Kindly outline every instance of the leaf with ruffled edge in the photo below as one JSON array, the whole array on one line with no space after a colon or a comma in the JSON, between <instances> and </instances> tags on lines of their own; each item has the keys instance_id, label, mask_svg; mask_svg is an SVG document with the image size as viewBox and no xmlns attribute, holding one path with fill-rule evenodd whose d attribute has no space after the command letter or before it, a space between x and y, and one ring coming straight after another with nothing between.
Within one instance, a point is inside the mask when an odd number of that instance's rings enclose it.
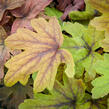
<instances>
[{"instance_id":1,"label":"leaf with ruffled edge","mask_svg":"<svg viewBox=\"0 0 109 109\"><path fill-rule=\"evenodd\" d=\"M62 27L64 31L65 31L71 35L73 36L71 37L69 37L65 36L64 41L64 45L63 43L62 47L68 49L72 54L74 58L76 71L76 75L79 79L83 74L85 69L86 73L85 74L85 80L88 81L89 81L95 78L96 74L95 70L94 65L95 64L97 60L102 59L102 55L98 54L100 53L94 52L101 46L100 43L101 41L104 37L104 32L100 32L95 30L94 28L90 27L86 28L82 25L78 23L75 23L65 22Z\"/></svg>"},{"instance_id":2,"label":"leaf with ruffled edge","mask_svg":"<svg viewBox=\"0 0 109 109\"><path fill-rule=\"evenodd\" d=\"M73 78L71 79L64 75L64 80L63 78L64 84L65 85L63 85L57 81L55 83L54 87L52 91L50 91L50 94L46 95L48 94L40 94L42 93L35 94L35 98L33 99L25 100L24 103L20 104L19 109L31 109L29 108L34 109L34 108L39 109L81 109L80 106L82 100L85 94L85 86L83 82L81 81L83 80L77 80Z\"/></svg>"},{"instance_id":3,"label":"leaf with ruffled edge","mask_svg":"<svg viewBox=\"0 0 109 109\"><path fill-rule=\"evenodd\" d=\"M109 93L109 84L108 86L109 82L109 75L108 77L109 73L109 54L104 54L104 59L102 60L97 61L97 63L95 65L97 73L98 73L102 76L100 77L99 77L92 81L92 85L95 87L92 89L92 97L94 98L98 98L103 97Z\"/></svg>"},{"instance_id":4,"label":"leaf with ruffled edge","mask_svg":"<svg viewBox=\"0 0 109 109\"><path fill-rule=\"evenodd\" d=\"M12 49L22 49L25 51L15 56L6 63L6 67L8 68L8 71L5 77L4 81L6 86L11 86L18 82L18 81L24 85L26 84L30 75L37 71L38 71L37 77L36 78L34 82L34 91L37 92L43 91L47 87L50 91L53 87L55 78L57 71L57 69L61 62L62 63L66 63L67 65L67 67L65 71L68 77L73 77L74 75L74 64L73 59L71 53L64 49L60 49L61 46L63 42L63 38L60 26L56 18L54 17L50 19L48 23L44 18L33 19L31 22L31 24L35 31L37 31L37 33L35 32L33 32L27 29L18 29L16 33L10 36L5 40L5 44Z\"/></svg>"}]
</instances>

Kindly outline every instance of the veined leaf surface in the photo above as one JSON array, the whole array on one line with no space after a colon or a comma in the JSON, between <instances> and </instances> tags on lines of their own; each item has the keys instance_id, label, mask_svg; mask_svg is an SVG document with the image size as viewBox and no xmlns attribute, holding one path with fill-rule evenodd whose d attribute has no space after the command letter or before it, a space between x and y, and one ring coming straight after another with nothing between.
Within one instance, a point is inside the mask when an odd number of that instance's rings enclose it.
<instances>
[{"instance_id":1,"label":"veined leaf surface","mask_svg":"<svg viewBox=\"0 0 109 109\"><path fill-rule=\"evenodd\" d=\"M48 95L39 93L35 94L35 95L34 99L25 100L24 103L22 103L19 107L19 109L82 109L81 106L81 101L82 101L85 94L85 85L80 78L80 80L77 80L73 78L67 78L65 75L64 80L64 85L63 85L57 81L55 83L54 87L52 91L51 90L49 95L48 93Z\"/></svg>"},{"instance_id":2,"label":"veined leaf surface","mask_svg":"<svg viewBox=\"0 0 109 109\"><path fill-rule=\"evenodd\" d=\"M100 47L100 43L101 41L104 37L104 32L98 31L96 31L96 29L90 26L87 28L84 26L78 23L75 23L65 22L62 27L64 31L65 31L71 35L73 36L71 37L67 37L65 36L63 45L62 46L62 47L67 49L72 53L75 63L76 77L79 78L83 75L84 70L86 71L85 76L85 80L88 81L93 80L95 78L96 74L95 69L94 67L97 60L101 60L102 59L102 55L98 54L100 53L94 52Z\"/></svg>"},{"instance_id":3,"label":"veined leaf surface","mask_svg":"<svg viewBox=\"0 0 109 109\"><path fill-rule=\"evenodd\" d=\"M30 75L31 74L37 71L38 71L37 77L36 78L34 82L34 91L39 92L45 89L45 88L52 89L57 71L57 69L61 62L62 63L66 63L67 65L66 72L67 76L72 77L73 77L74 73L74 65L72 55L68 51L64 49L60 49L60 45L61 46L63 42L63 38L60 27L56 18L54 17L50 19L48 23L44 18L34 19L31 22L32 26L37 33L35 32L33 32L27 29L18 29L16 33L8 37L5 41L6 45L12 49L22 49L25 51L15 56L6 63L6 67L9 69L5 77L5 82L6 86L11 86L18 82L19 81L24 85L26 84Z\"/></svg>"}]
</instances>

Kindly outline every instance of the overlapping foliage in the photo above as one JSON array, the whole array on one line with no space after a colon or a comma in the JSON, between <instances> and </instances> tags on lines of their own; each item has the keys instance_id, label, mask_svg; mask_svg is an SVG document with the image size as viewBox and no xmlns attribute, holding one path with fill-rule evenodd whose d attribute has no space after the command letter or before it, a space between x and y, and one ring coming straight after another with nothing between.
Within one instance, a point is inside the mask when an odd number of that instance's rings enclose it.
<instances>
[{"instance_id":1,"label":"overlapping foliage","mask_svg":"<svg viewBox=\"0 0 109 109\"><path fill-rule=\"evenodd\" d=\"M4 41L7 36L7 35L3 27L1 25L0 28L0 79L2 79L4 75L4 65L5 63L9 58L10 57L9 50L4 44Z\"/></svg>"},{"instance_id":2,"label":"overlapping foliage","mask_svg":"<svg viewBox=\"0 0 109 109\"><path fill-rule=\"evenodd\" d=\"M108 24L109 20L109 0L45 0L0 0L0 108L7 109L72 109L109 109L109 86L108 88L109 80L108 74L109 72L109 28Z\"/></svg>"},{"instance_id":3,"label":"overlapping foliage","mask_svg":"<svg viewBox=\"0 0 109 109\"><path fill-rule=\"evenodd\" d=\"M72 35L72 37L70 38L65 36L65 38L63 46L64 47L70 51L71 51L72 54L74 58L76 66L75 69L76 67L76 74L78 75L75 75L81 77L84 72L84 68L86 72L85 75L85 80L88 81L89 81L95 78L96 74L94 66L95 66L96 61L102 59L102 55L98 54L100 53L95 52L100 46L100 42L103 38L104 34L103 32L96 31L95 29L91 27L85 28L86 27L78 23L72 23L68 22L63 24L63 30Z\"/></svg>"},{"instance_id":4,"label":"overlapping foliage","mask_svg":"<svg viewBox=\"0 0 109 109\"><path fill-rule=\"evenodd\" d=\"M95 26L98 30L105 31L105 38L102 43L102 47L103 47L105 51L109 52L109 41L108 43L109 37L109 25L108 27L109 23L109 10L108 12L109 8L109 0L101 0L103 1L99 0L93 0L89 1L95 9L96 9L102 13L102 15L103 16L97 17L91 21L91 25Z\"/></svg>"},{"instance_id":5,"label":"overlapping foliage","mask_svg":"<svg viewBox=\"0 0 109 109\"><path fill-rule=\"evenodd\" d=\"M45 19L42 18L38 18L40 19L33 19L31 23L34 30L38 32L37 33L26 29L18 29L16 33L10 36L5 40L5 44L12 49L21 49L25 51L23 52L18 55L17 55L12 58L5 64L8 69L9 69L5 77L5 83L7 86L11 86L15 84L15 83L19 81L24 85L27 83L30 73L31 74L37 71L38 71L37 77L36 78L34 82L34 90L38 92L43 91L45 88L52 89L54 82L57 70L58 67L60 63L65 63L67 64L66 73L69 77L73 77L74 73L74 66L73 59L71 55L68 51L64 49L60 49L61 46L63 42L63 38L60 27L56 18L51 18L48 23Z\"/></svg>"}]
</instances>

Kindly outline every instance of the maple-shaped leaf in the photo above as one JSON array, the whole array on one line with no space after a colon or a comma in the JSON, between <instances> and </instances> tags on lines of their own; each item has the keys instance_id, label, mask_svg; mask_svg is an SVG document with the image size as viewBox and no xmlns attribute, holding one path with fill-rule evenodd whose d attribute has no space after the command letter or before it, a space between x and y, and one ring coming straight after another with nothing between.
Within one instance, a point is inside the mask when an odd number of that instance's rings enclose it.
<instances>
[{"instance_id":1,"label":"maple-shaped leaf","mask_svg":"<svg viewBox=\"0 0 109 109\"><path fill-rule=\"evenodd\" d=\"M79 107L81 106L80 105L83 98L85 94L85 86L83 82L81 81L83 80L77 80L73 78L66 78L68 77L64 75L64 80L63 78L64 84L65 85L63 85L57 81L55 83L54 87L52 91L50 91L50 94L46 95L48 94L40 94L42 93L35 94L35 95L34 99L25 100L24 103L20 104L19 109L35 109L33 108L38 109L83 109Z\"/></svg>"},{"instance_id":2,"label":"maple-shaped leaf","mask_svg":"<svg viewBox=\"0 0 109 109\"><path fill-rule=\"evenodd\" d=\"M33 87L31 86L32 84L32 80L30 80L26 86L22 86L22 85L18 83L12 87L4 87L6 86L0 87L0 97L1 107L0 105L1 108L6 107L8 108L6 109L18 109L18 105L24 101L24 99L33 98Z\"/></svg>"},{"instance_id":3,"label":"maple-shaped leaf","mask_svg":"<svg viewBox=\"0 0 109 109\"><path fill-rule=\"evenodd\" d=\"M18 17L14 22L12 26L11 34L12 33L16 32L17 29L21 27L26 28L28 28L32 30L32 28L30 24L30 20L33 18L34 18L43 10L45 10L43 9L53 1L51 0L26 0L25 4L23 6L12 11L12 14L16 17Z\"/></svg>"},{"instance_id":4,"label":"maple-shaped leaf","mask_svg":"<svg viewBox=\"0 0 109 109\"><path fill-rule=\"evenodd\" d=\"M103 1L99 0L88 0L89 2L94 8L102 13L103 14L99 17L94 18L91 22L91 26L92 25L98 29L98 30L105 31L107 32L109 29L109 25L108 27L109 23L109 0L101 0Z\"/></svg>"},{"instance_id":5,"label":"maple-shaped leaf","mask_svg":"<svg viewBox=\"0 0 109 109\"><path fill-rule=\"evenodd\" d=\"M1 21L5 11L7 10L11 10L22 6L24 2L24 0L0 0L0 21Z\"/></svg>"},{"instance_id":6,"label":"maple-shaped leaf","mask_svg":"<svg viewBox=\"0 0 109 109\"><path fill-rule=\"evenodd\" d=\"M37 77L36 78L34 82L34 90L37 92L39 92L45 89L45 88L52 89L57 71L57 69L61 62L62 63L66 63L67 65L67 67L65 71L67 75L67 76L72 77L74 76L74 64L72 56L68 51L64 49L60 49L60 45L61 46L63 42L63 38L61 30L57 20L55 17L52 17L48 22L44 19L43 18L33 19L31 23L34 30L38 32L33 32L27 29L18 29L16 33L10 36L5 40L5 44L12 49L22 49L25 51L15 56L6 63L6 67L9 69L5 77L4 81L6 86L11 86L18 82L19 80L24 86L27 82L30 74L31 74L37 71L38 71Z\"/></svg>"},{"instance_id":7,"label":"maple-shaped leaf","mask_svg":"<svg viewBox=\"0 0 109 109\"><path fill-rule=\"evenodd\" d=\"M101 60L97 61L97 63L95 65L97 73L101 74L101 77L99 77L92 81L92 85L95 87L92 89L92 97L94 98L98 98L103 97L109 93L109 85L108 87L109 81L109 75L108 77L109 73L109 54L104 54L104 60Z\"/></svg>"},{"instance_id":8,"label":"maple-shaped leaf","mask_svg":"<svg viewBox=\"0 0 109 109\"><path fill-rule=\"evenodd\" d=\"M4 75L4 65L6 61L6 59L7 61L10 56L9 51L7 47L6 48L4 44L4 40L7 36L7 35L3 27L1 25L0 28L0 79L2 79Z\"/></svg>"},{"instance_id":9,"label":"maple-shaped leaf","mask_svg":"<svg viewBox=\"0 0 109 109\"><path fill-rule=\"evenodd\" d=\"M95 28L89 26L88 28L87 28L82 25L78 23L75 23L65 22L62 27L64 31L65 31L71 35L73 36L71 37L69 37L65 36L64 41L64 43L62 47L68 49L72 54L75 62L76 74L76 75L79 79L83 74L85 69L86 73L85 74L85 80L88 81L93 80L96 75L96 74L94 66L97 60L102 59L102 55L98 54L100 53L95 52L101 45L100 46L100 42L104 37L104 32L96 31Z\"/></svg>"}]
</instances>

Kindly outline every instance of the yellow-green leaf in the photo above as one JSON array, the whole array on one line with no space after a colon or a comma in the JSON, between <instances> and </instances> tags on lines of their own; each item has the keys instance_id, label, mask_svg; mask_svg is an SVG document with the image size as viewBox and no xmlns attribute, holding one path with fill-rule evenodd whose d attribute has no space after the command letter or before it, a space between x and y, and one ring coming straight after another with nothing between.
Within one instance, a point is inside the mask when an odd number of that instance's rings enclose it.
<instances>
[{"instance_id":1,"label":"yellow-green leaf","mask_svg":"<svg viewBox=\"0 0 109 109\"><path fill-rule=\"evenodd\" d=\"M99 0L89 0L89 2L94 8L102 13L102 16L94 18L91 22L91 25L95 26L98 30L104 31L108 31L106 30L109 29L109 0L101 0L103 1Z\"/></svg>"},{"instance_id":2,"label":"yellow-green leaf","mask_svg":"<svg viewBox=\"0 0 109 109\"><path fill-rule=\"evenodd\" d=\"M105 31L105 37L107 37L103 40L102 44L102 48L103 46L104 50L108 52L109 50L109 0L88 0L91 5L97 10L101 12L103 14L99 17L95 17L90 23L92 25L95 27L96 27L96 29L101 31Z\"/></svg>"},{"instance_id":3,"label":"yellow-green leaf","mask_svg":"<svg viewBox=\"0 0 109 109\"><path fill-rule=\"evenodd\" d=\"M96 9L102 13L104 13L109 14L109 0L88 0L91 5Z\"/></svg>"},{"instance_id":4,"label":"yellow-green leaf","mask_svg":"<svg viewBox=\"0 0 109 109\"><path fill-rule=\"evenodd\" d=\"M58 20L54 17L52 17L48 22L44 19L43 18L33 19L31 22L31 24L33 28L36 32L33 32L27 29L18 29L16 33L11 35L5 40L5 44L12 49L21 49L25 50L21 53L17 55L12 58L6 63L6 67L8 68L8 71L5 77L4 81L6 86L11 86L18 82L18 81L24 85L26 84L30 75L37 71L38 71L38 73L35 80L34 81L34 91L37 92L43 91L47 87L50 91L53 87L55 78L57 71L57 69L61 62L62 63L66 63L67 65L66 73L69 77L73 77L74 75L74 65L72 56L67 50L61 49L60 48L63 42L63 38L60 26L59 25Z\"/></svg>"}]
</instances>

